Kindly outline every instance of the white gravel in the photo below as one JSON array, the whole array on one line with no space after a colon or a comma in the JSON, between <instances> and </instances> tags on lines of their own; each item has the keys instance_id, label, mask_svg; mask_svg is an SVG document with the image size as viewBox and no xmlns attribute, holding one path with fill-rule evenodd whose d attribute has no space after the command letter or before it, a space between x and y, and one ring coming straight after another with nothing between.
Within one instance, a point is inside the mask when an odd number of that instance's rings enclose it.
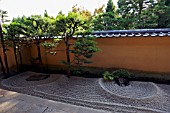
<instances>
[{"instance_id":1,"label":"white gravel","mask_svg":"<svg viewBox=\"0 0 170 113\"><path fill-rule=\"evenodd\" d=\"M170 112L170 97L168 89L170 85L166 85L166 88L164 88L164 85L159 85L151 83L145 82L147 83L139 82L133 82L129 83L132 85L125 87L120 87L113 83L108 82L104 84L102 81L102 87L101 85L98 78L87 78L75 77L67 78L66 76L62 75L53 75L46 79L41 81L28 81L24 80L29 76L27 75L36 74L32 72L25 72L25 73L6 79L1 82L3 88L4 88L27 94L39 96L45 98L54 100L61 101L78 105L90 107L94 108L107 110L111 111L115 111L115 110L119 111L124 109L125 110L136 112L144 112L149 113ZM106 89L113 93L108 93L105 89Z\"/></svg>"},{"instance_id":2,"label":"white gravel","mask_svg":"<svg viewBox=\"0 0 170 113\"><path fill-rule=\"evenodd\" d=\"M120 86L113 81L114 82L106 82L102 80L104 79L100 79L99 82L102 82L99 84L103 86L100 87L102 87L107 91L114 95L120 96L126 98L141 99L151 98L151 97L155 96L158 92L159 88L158 90L156 86L154 83L148 82L144 82L132 81L131 80L130 85L122 87L123 86Z\"/></svg>"},{"instance_id":3,"label":"white gravel","mask_svg":"<svg viewBox=\"0 0 170 113\"><path fill-rule=\"evenodd\" d=\"M37 73L28 71L23 73L22 73L14 76L7 79L4 79L2 82L3 85L4 83L4 86L7 85L7 87L11 87L9 86L19 88L27 87L36 86L44 84L50 83L57 80L61 75L56 75L58 74L54 75L55 74L51 75L50 76L50 77L46 79L37 81L27 81L26 79L31 76L34 75L43 74L41 73Z\"/></svg>"}]
</instances>

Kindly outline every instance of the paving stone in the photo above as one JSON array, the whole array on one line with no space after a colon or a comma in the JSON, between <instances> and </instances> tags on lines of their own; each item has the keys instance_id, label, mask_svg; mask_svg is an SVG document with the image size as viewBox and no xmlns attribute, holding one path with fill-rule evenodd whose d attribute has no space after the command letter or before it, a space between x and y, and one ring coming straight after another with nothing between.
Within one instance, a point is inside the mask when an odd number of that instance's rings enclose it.
<instances>
[{"instance_id":1,"label":"paving stone","mask_svg":"<svg viewBox=\"0 0 170 113\"><path fill-rule=\"evenodd\" d=\"M101 110L97 110L86 108L88 109L81 108L75 113L112 113L110 112L109 112Z\"/></svg>"},{"instance_id":2,"label":"paving stone","mask_svg":"<svg viewBox=\"0 0 170 113\"><path fill-rule=\"evenodd\" d=\"M33 104L26 101L20 101L19 103L14 106L14 107L24 111L27 111L31 109L32 105Z\"/></svg>"},{"instance_id":3,"label":"paving stone","mask_svg":"<svg viewBox=\"0 0 170 113\"><path fill-rule=\"evenodd\" d=\"M48 108L46 106L42 106L34 104L32 104L30 108L30 109L27 110L27 113L43 113L43 111L44 111Z\"/></svg>"},{"instance_id":4,"label":"paving stone","mask_svg":"<svg viewBox=\"0 0 170 113\"><path fill-rule=\"evenodd\" d=\"M5 102L0 102L0 113L2 113L6 112L10 110L12 110L13 107L20 102L20 101L12 99L13 100L3 101Z\"/></svg>"},{"instance_id":5,"label":"paving stone","mask_svg":"<svg viewBox=\"0 0 170 113\"><path fill-rule=\"evenodd\" d=\"M14 107L6 112L4 113L27 113L27 111L25 110L23 110L14 106Z\"/></svg>"},{"instance_id":6,"label":"paving stone","mask_svg":"<svg viewBox=\"0 0 170 113\"><path fill-rule=\"evenodd\" d=\"M73 113L71 112L76 113L78 111L78 107L77 107L70 105L60 105L57 109L61 110L62 111L69 112Z\"/></svg>"},{"instance_id":7,"label":"paving stone","mask_svg":"<svg viewBox=\"0 0 170 113\"><path fill-rule=\"evenodd\" d=\"M70 113L72 112L68 112L56 109L50 108L49 108L42 113Z\"/></svg>"}]
</instances>

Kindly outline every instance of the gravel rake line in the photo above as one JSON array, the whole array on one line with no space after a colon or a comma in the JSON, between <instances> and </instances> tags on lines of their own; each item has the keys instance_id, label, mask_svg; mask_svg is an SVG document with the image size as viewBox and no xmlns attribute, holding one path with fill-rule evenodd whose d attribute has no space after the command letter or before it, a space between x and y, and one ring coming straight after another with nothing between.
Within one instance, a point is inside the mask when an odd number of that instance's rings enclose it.
<instances>
[{"instance_id":1,"label":"gravel rake line","mask_svg":"<svg viewBox=\"0 0 170 113\"><path fill-rule=\"evenodd\" d=\"M106 86L111 87L111 84L108 83L106 84L101 83L102 79L92 78L72 77L68 79L65 75L59 75L55 81L47 79L43 84L38 84L38 81L36 84L32 85L27 85L29 84L24 82L25 78L21 77L19 80L18 77L12 77L1 82L2 86L0 87L5 87L5 89L16 91L18 92L36 96L43 98L54 100L86 107L90 107L95 109L99 109L111 111L127 113L127 112L156 113L166 113L170 112L170 97L169 95L165 95L164 91L161 90L157 85L153 83L153 86L156 87L156 94L153 89L153 93L154 92L152 96L149 95L148 98L141 99L129 98L125 98L118 95L115 95L107 91L103 88L107 88L107 90L111 90ZM29 74L33 72L26 72L21 74L19 75L21 76L25 76L25 77ZM168 89L168 86L165 88ZM148 90L143 90L146 91L150 91Z\"/></svg>"},{"instance_id":2,"label":"gravel rake line","mask_svg":"<svg viewBox=\"0 0 170 113\"><path fill-rule=\"evenodd\" d=\"M33 90L42 96L43 94L43 97L47 97L47 98L52 100L61 101L63 102L72 104L80 106L89 107L91 108L104 110L118 112L135 112L133 111L140 113L140 112L143 113L166 113L166 111L159 110L150 108L143 107L139 107L128 105L121 104L115 103L107 103L103 102L89 101L84 100L80 99L78 99L62 96L55 95L49 94L41 91L37 91Z\"/></svg>"},{"instance_id":3,"label":"gravel rake line","mask_svg":"<svg viewBox=\"0 0 170 113\"><path fill-rule=\"evenodd\" d=\"M137 100L144 100L151 99L162 94L162 92L159 87L155 84L150 82L141 82L133 81L132 80L131 85L124 87L119 86L114 82L105 82L101 77L99 80L99 84L102 88L105 91L114 96L120 97L121 98Z\"/></svg>"}]
</instances>

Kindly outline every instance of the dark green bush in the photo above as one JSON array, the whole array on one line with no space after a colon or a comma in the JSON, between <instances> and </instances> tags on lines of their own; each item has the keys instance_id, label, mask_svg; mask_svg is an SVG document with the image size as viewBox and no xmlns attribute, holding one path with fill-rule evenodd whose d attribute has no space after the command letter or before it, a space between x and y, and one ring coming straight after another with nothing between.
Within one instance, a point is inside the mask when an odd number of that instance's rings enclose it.
<instances>
[{"instance_id":1,"label":"dark green bush","mask_svg":"<svg viewBox=\"0 0 170 113\"><path fill-rule=\"evenodd\" d=\"M77 75L81 75L85 72L84 71L80 69L78 69L70 71L73 73L71 74L76 76Z\"/></svg>"},{"instance_id":2,"label":"dark green bush","mask_svg":"<svg viewBox=\"0 0 170 113\"><path fill-rule=\"evenodd\" d=\"M127 78L127 79L131 78L131 74L126 70L121 69L119 70L113 71L112 73L114 77L114 78L118 79L119 78Z\"/></svg>"},{"instance_id":3,"label":"dark green bush","mask_svg":"<svg viewBox=\"0 0 170 113\"><path fill-rule=\"evenodd\" d=\"M71 72L72 76L76 76L88 78L101 78L102 77L102 73L100 72L94 72L93 70L87 69L75 69L71 70Z\"/></svg>"},{"instance_id":4,"label":"dark green bush","mask_svg":"<svg viewBox=\"0 0 170 113\"><path fill-rule=\"evenodd\" d=\"M131 78L131 74L126 70L121 69L119 70L114 71L111 73L107 71L106 70L103 74L104 80L115 80L120 78L124 78L128 79Z\"/></svg>"}]
</instances>

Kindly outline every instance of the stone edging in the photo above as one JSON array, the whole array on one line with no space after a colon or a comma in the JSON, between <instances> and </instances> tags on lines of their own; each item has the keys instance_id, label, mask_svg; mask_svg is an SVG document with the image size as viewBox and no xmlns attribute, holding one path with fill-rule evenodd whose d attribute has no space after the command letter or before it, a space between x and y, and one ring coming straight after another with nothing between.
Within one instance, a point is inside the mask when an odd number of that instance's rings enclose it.
<instances>
[{"instance_id":1,"label":"stone edging","mask_svg":"<svg viewBox=\"0 0 170 113\"><path fill-rule=\"evenodd\" d=\"M55 80L51 82L47 83L38 84L31 86L19 86L21 87L17 86L14 86L9 83L5 83L10 81L8 80L11 79L13 80L15 78L11 77L11 78L1 81L1 84L5 87L16 88L17 89L28 88L32 88L36 86L38 87L39 86L43 86L45 84L49 84L55 82ZM56 80L60 79L62 76L65 76L63 75L59 75L59 76ZM24 76L22 75L23 73L20 74L15 76L15 77L18 76ZM33 74L36 72L30 72L29 73ZM51 74L49 75L54 75L52 74ZM49 79L51 79L50 77Z\"/></svg>"},{"instance_id":2,"label":"stone edging","mask_svg":"<svg viewBox=\"0 0 170 113\"><path fill-rule=\"evenodd\" d=\"M133 101L133 99L137 100L141 100L153 98L158 95L160 95L162 92L160 88L155 84L151 82L148 82L151 84L155 87L156 91L157 92L153 95L145 97L139 98L132 98L124 96L114 94L114 93L106 88L103 82L103 78L100 78L99 80L99 84L103 90L109 94L122 98L128 99L132 99Z\"/></svg>"}]
</instances>

